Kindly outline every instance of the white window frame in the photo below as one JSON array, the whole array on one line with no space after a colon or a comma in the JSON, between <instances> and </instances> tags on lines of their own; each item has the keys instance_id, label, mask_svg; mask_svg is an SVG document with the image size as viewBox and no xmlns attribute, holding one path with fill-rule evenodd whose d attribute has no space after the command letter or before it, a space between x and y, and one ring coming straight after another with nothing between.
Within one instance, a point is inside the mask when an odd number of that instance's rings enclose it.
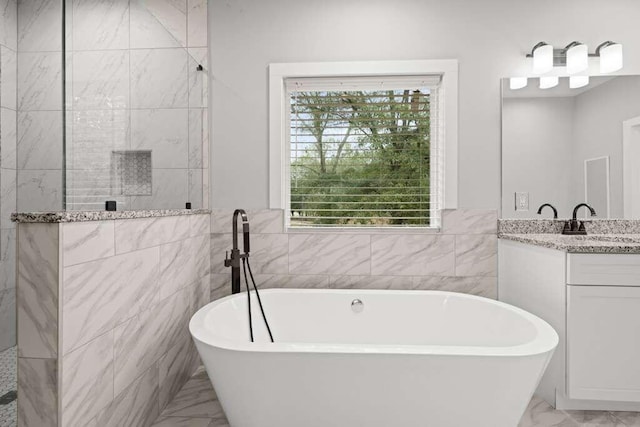
<instances>
[{"instance_id":1,"label":"white window frame","mask_svg":"<svg viewBox=\"0 0 640 427\"><path fill-rule=\"evenodd\" d=\"M364 76L383 77L440 74L443 98L444 128L444 137L442 142L444 171L443 175L442 204L441 209L456 209L458 202L458 158L457 154L458 138L458 60L411 60L405 61L330 62L314 63L273 63L269 65L269 205L271 209L287 209L287 188L289 168L288 149L286 145L288 141L289 102L284 79L310 77L360 77Z\"/></svg>"}]
</instances>

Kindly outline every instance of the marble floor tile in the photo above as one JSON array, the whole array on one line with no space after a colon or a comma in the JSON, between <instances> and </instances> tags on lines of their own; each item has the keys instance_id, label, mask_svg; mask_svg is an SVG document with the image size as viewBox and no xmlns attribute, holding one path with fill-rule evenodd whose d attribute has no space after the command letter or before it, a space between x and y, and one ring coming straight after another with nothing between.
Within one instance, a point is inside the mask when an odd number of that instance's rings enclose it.
<instances>
[{"instance_id":1,"label":"marble floor tile","mask_svg":"<svg viewBox=\"0 0 640 427\"><path fill-rule=\"evenodd\" d=\"M624 423L609 412L597 411L585 411L581 410L579 411L565 411L571 419L577 422L581 427L598 427L602 426L613 427L628 427Z\"/></svg>"},{"instance_id":2,"label":"marble floor tile","mask_svg":"<svg viewBox=\"0 0 640 427\"><path fill-rule=\"evenodd\" d=\"M557 411L545 401L538 397L534 396L529 405L518 426L519 427L576 427L581 425L562 411Z\"/></svg>"},{"instance_id":3,"label":"marble floor tile","mask_svg":"<svg viewBox=\"0 0 640 427\"><path fill-rule=\"evenodd\" d=\"M640 412L612 412L612 414L626 426L629 427L640 427Z\"/></svg>"},{"instance_id":4,"label":"marble floor tile","mask_svg":"<svg viewBox=\"0 0 640 427\"><path fill-rule=\"evenodd\" d=\"M200 369L194 375L183 387L174 398L167 406L161 414L161 416L189 417L196 418L214 418L218 419L224 416L222 409L217 399L209 378L204 370Z\"/></svg>"},{"instance_id":5,"label":"marble floor tile","mask_svg":"<svg viewBox=\"0 0 640 427\"><path fill-rule=\"evenodd\" d=\"M162 417L159 417L151 427L211 427L216 425L212 419L208 418L201 418L179 417L171 417L166 416Z\"/></svg>"},{"instance_id":6,"label":"marble floor tile","mask_svg":"<svg viewBox=\"0 0 640 427\"><path fill-rule=\"evenodd\" d=\"M198 370L169 404L151 427L229 427L229 424L216 397L205 371L201 366ZM517 427L594 427L598 426L619 427L633 427L640 426L640 412L571 411L556 410L539 397L534 396L520 422Z\"/></svg>"}]
</instances>

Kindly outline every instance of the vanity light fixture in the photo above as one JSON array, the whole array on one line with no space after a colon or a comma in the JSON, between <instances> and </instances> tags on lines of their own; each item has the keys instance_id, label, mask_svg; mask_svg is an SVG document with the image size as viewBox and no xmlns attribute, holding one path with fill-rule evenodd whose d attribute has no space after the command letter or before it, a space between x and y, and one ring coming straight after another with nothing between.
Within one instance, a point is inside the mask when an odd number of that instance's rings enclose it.
<instances>
[{"instance_id":1,"label":"vanity light fixture","mask_svg":"<svg viewBox=\"0 0 640 427\"><path fill-rule=\"evenodd\" d=\"M574 41L565 48L566 52L566 70L569 75L574 74L582 72L587 70L589 66L588 63L588 49L587 45Z\"/></svg>"},{"instance_id":2,"label":"vanity light fixture","mask_svg":"<svg viewBox=\"0 0 640 427\"><path fill-rule=\"evenodd\" d=\"M545 42L540 42L533 47L531 55L533 58L533 72L536 74L543 74L548 72L553 69L554 61L554 51L553 46L548 44Z\"/></svg>"},{"instance_id":3,"label":"vanity light fixture","mask_svg":"<svg viewBox=\"0 0 640 427\"><path fill-rule=\"evenodd\" d=\"M589 83L589 76L587 75L582 76L578 75L576 76L570 76L569 79L569 86L571 89L575 89L583 87L588 85Z\"/></svg>"},{"instance_id":4,"label":"vanity light fixture","mask_svg":"<svg viewBox=\"0 0 640 427\"><path fill-rule=\"evenodd\" d=\"M609 73L620 70L623 66L623 62L622 45L611 41L607 41L597 46L595 55L600 57L600 73Z\"/></svg>"},{"instance_id":5,"label":"vanity light fixture","mask_svg":"<svg viewBox=\"0 0 640 427\"><path fill-rule=\"evenodd\" d=\"M600 44L596 49L595 53L589 53L587 45L577 41L573 41L563 49L555 49L546 42L539 42L533 48L531 53L525 56L533 59L532 70L532 74L543 75L553 70L554 67L566 67L566 74L571 75L581 73L589 70L589 58L594 57L599 58L600 73L604 74L614 72L623 68L623 59L622 44L611 41L606 41Z\"/></svg>"},{"instance_id":6,"label":"vanity light fixture","mask_svg":"<svg viewBox=\"0 0 640 427\"><path fill-rule=\"evenodd\" d=\"M557 76L541 76L539 80L539 88L542 89L547 89L552 88L558 85L559 81L559 77Z\"/></svg>"},{"instance_id":7,"label":"vanity light fixture","mask_svg":"<svg viewBox=\"0 0 640 427\"><path fill-rule=\"evenodd\" d=\"M521 89L527 86L528 81L528 77L511 77L510 80L509 85L511 90L514 90Z\"/></svg>"}]
</instances>

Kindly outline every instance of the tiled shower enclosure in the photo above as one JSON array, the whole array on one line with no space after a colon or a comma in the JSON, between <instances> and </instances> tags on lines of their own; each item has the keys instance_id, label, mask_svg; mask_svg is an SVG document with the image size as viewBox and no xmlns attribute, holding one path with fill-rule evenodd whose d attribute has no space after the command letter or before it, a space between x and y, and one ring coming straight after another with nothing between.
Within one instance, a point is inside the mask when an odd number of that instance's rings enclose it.
<instances>
[{"instance_id":1,"label":"tiled shower enclosure","mask_svg":"<svg viewBox=\"0 0 640 427\"><path fill-rule=\"evenodd\" d=\"M208 207L208 94L207 1L201 0L0 0L0 351L16 346L15 267L16 228L9 218L14 211L104 210L106 200L118 201L118 210L184 208L188 201L193 208ZM117 163L117 153L148 153L144 162Z\"/></svg>"},{"instance_id":2,"label":"tiled shower enclosure","mask_svg":"<svg viewBox=\"0 0 640 427\"><path fill-rule=\"evenodd\" d=\"M98 1L66 0L64 13L66 34L65 57L65 97L66 209L71 210L102 210L106 199L116 200L121 209L153 209L184 208L187 201L196 209L206 204L208 174L206 158L208 139L208 96L207 25L206 0L104 0ZM130 177L145 177L134 190ZM141 161L140 152L150 155L149 162ZM61 33L58 29L51 28L53 38ZM125 180L129 183L125 192L120 186ZM119 163L113 159L140 160ZM50 14L61 13L51 6Z\"/></svg>"}]
</instances>

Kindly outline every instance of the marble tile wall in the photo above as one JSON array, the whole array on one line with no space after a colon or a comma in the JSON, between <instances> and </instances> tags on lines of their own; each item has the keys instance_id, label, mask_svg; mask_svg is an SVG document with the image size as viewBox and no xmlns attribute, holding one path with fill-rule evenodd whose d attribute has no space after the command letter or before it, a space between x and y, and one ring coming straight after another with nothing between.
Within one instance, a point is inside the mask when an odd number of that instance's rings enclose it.
<instances>
[{"instance_id":1,"label":"marble tile wall","mask_svg":"<svg viewBox=\"0 0 640 427\"><path fill-rule=\"evenodd\" d=\"M63 152L62 57L62 6L60 1L38 0L17 1L17 115L15 160L17 172L17 205L14 210L28 211L61 210L63 206L62 171Z\"/></svg>"},{"instance_id":2,"label":"marble tile wall","mask_svg":"<svg viewBox=\"0 0 640 427\"><path fill-rule=\"evenodd\" d=\"M190 201L193 208L206 207L208 202L208 75L207 0L65 0L67 8L67 94L68 98L67 153L67 207L74 210L103 210L105 200L117 200L120 209L153 209L182 208ZM111 154L112 150L152 150L152 195L120 195L113 192L111 186ZM198 65L204 66L202 71L197 70Z\"/></svg>"},{"instance_id":3,"label":"marble tile wall","mask_svg":"<svg viewBox=\"0 0 640 427\"><path fill-rule=\"evenodd\" d=\"M16 344L15 286L15 253L16 239L15 226L10 220L10 214L16 210L17 150L17 43L17 26L18 22L17 11L17 0L0 0L0 352Z\"/></svg>"},{"instance_id":4,"label":"marble tile wall","mask_svg":"<svg viewBox=\"0 0 640 427\"><path fill-rule=\"evenodd\" d=\"M263 287L394 289L430 289L462 292L495 298L497 289L497 211L491 210L458 209L443 211L443 225L440 232L360 232L356 233L323 231L313 232L285 232L283 225L283 210L260 210L248 212L251 231L251 264L258 286ZM212 271L211 298L217 299L230 293L230 271L222 265L226 251L230 249L232 238L232 210L214 210L211 217L211 267Z\"/></svg>"},{"instance_id":5,"label":"marble tile wall","mask_svg":"<svg viewBox=\"0 0 640 427\"><path fill-rule=\"evenodd\" d=\"M151 424L199 365L199 360L188 330L188 322L192 314L210 300L210 215L197 215L52 224L31 223L19 225L19 282L18 286L19 334L19 379L18 422L20 426L143 426Z\"/></svg>"}]
</instances>

